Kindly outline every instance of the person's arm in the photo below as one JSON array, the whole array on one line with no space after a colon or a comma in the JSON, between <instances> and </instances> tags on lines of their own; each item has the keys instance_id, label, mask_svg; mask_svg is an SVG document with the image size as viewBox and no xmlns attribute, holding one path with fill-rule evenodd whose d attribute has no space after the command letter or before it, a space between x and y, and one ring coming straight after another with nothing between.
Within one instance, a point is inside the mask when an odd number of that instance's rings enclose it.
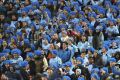
<instances>
[{"instance_id":1,"label":"person's arm","mask_svg":"<svg viewBox=\"0 0 120 80\"><path fill-rule=\"evenodd\" d=\"M43 59L44 67L43 65L44 69L45 70L46 70L48 66L48 63L46 57L44 57Z\"/></svg>"}]
</instances>

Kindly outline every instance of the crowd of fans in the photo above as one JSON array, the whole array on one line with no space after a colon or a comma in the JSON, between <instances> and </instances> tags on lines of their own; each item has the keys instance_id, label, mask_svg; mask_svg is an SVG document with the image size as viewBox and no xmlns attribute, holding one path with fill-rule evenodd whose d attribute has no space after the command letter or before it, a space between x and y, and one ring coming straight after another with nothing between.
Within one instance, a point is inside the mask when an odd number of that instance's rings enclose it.
<instances>
[{"instance_id":1,"label":"crowd of fans","mask_svg":"<svg viewBox=\"0 0 120 80\"><path fill-rule=\"evenodd\" d=\"M0 74L1 80L120 80L120 0L0 0Z\"/></svg>"}]
</instances>

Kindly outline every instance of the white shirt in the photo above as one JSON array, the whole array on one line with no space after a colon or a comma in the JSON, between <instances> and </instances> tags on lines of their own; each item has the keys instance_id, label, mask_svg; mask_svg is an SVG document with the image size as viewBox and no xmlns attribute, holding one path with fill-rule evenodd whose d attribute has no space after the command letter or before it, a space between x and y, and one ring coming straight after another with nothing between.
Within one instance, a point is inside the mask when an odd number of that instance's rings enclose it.
<instances>
[{"instance_id":1,"label":"white shirt","mask_svg":"<svg viewBox=\"0 0 120 80\"><path fill-rule=\"evenodd\" d=\"M25 17L20 17L19 16L18 21L25 21L29 23L27 24L31 24L31 21L29 17L27 16Z\"/></svg>"},{"instance_id":2,"label":"white shirt","mask_svg":"<svg viewBox=\"0 0 120 80\"><path fill-rule=\"evenodd\" d=\"M57 55L55 58L51 58L49 61L50 68L51 67L56 68L60 67L60 66L62 63L61 57L60 59Z\"/></svg>"}]
</instances>

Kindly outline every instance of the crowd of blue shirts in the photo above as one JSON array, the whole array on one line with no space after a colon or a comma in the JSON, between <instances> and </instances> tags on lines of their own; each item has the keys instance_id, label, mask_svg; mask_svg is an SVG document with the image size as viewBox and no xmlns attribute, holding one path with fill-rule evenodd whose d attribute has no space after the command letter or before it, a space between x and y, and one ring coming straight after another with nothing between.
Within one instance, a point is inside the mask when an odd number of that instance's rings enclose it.
<instances>
[{"instance_id":1,"label":"crowd of blue shirts","mask_svg":"<svg viewBox=\"0 0 120 80\"><path fill-rule=\"evenodd\" d=\"M0 74L1 80L120 80L120 0L0 0Z\"/></svg>"}]
</instances>

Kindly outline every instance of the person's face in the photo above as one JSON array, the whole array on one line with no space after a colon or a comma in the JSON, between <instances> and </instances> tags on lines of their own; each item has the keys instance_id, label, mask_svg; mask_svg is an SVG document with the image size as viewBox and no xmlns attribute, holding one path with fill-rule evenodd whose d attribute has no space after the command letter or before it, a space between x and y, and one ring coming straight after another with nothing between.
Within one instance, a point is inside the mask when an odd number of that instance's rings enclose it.
<instances>
[{"instance_id":1,"label":"person's face","mask_svg":"<svg viewBox=\"0 0 120 80\"><path fill-rule=\"evenodd\" d=\"M110 65L111 67L115 65L117 63L113 62L110 62Z\"/></svg>"},{"instance_id":2,"label":"person's face","mask_svg":"<svg viewBox=\"0 0 120 80\"><path fill-rule=\"evenodd\" d=\"M46 77L42 77L41 80L48 80Z\"/></svg>"},{"instance_id":3,"label":"person's face","mask_svg":"<svg viewBox=\"0 0 120 80\"><path fill-rule=\"evenodd\" d=\"M15 41L12 37L11 42L11 43L15 42Z\"/></svg>"},{"instance_id":4,"label":"person's face","mask_svg":"<svg viewBox=\"0 0 120 80\"><path fill-rule=\"evenodd\" d=\"M91 64L94 62L93 58L90 58L89 61L90 65Z\"/></svg>"},{"instance_id":5,"label":"person's face","mask_svg":"<svg viewBox=\"0 0 120 80\"><path fill-rule=\"evenodd\" d=\"M26 12L22 12L22 16L26 16Z\"/></svg>"},{"instance_id":6,"label":"person's face","mask_svg":"<svg viewBox=\"0 0 120 80\"><path fill-rule=\"evenodd\" d=\"M103 74L104 76L105 72L102 68L100 71L102 76Z\"/></svg>"},{"instance_id":7,"label":"person's face","mask_svg":"<svg viewBox=\"0 0 120 80\"><path fill-rule=\"evenodd\" d=\"M68 67L67 65L65 68L66 71L69 71L70 69L69 65Z\"/></svg>"},{"instance_id":8,"label":"person's face","mask_svg":"<svg viewBox=\"0 0 120 80\"><path fill-rule=\"evenodd\" d=\"M97 52L94 52L94 56L96 57L97 56Z\"/></svg>"},{"instance_id":9,"label":"person's face","mask_svg":"<svg viewBox=\"0 0 120 80\"><path fill-rule=\"evenodd\" d=\"M13 54L14 59L15 58L18 58L18 54Z\"/></svg>"},{"instance_id":10,"label":"person's face","mask_svg":"<svg viewBox=\"0 0 120 80\"><path fill-rule=\"evenodd\" d=\"M93 53L92 52L88 50L88 53L89 55Z\"/></svg>"},{"instance_id":11,"label":"person's face","mask_svg":"<svg viewBox=\"0 0 120 80\"><path fill-rule=\"evenodd\" d=\"M46 44L48 44L48 40L44 40L44 44L48 45Z\"/></svg>"},{"instance_id":12,"label":"person's face","mask_svg":"<svg viewBox=\"0 0 120 80\"><path fill-rule=\"evenodd\" d=\"M76 75L80 75L80 73L77 69L75 72Z\"/></svg>"},{"instance_id":13,"label":"person's face","mask_svg":"<svg viewBox=\"0 0 120 80\"><path fill-rule=\"evenodd\" d=\"M80 62L82 61L77 60L76 63L77 65L82 63Z\"/></svg>"},{"instance_id":14,"label":"person's face","mask_svg":"<svg viewBox=\"0 0 120 80\"><path fill-rule=\"evenodd\" d=\"M92 80L96 80L93 76L91 79Z\"/></svg>"},{"instance_id":15,"label":"person's face","mask_svg":"<svg viewBox=\"0 0 120 80\"><path fill-rule=\"evenodd\" d=\"M58 35L56 34L54 34L54 38L57 39L58 39Z\"/></svg>"},{"instance_id":16,"label":"person's face","mask_svg":"<svg viewBox=\"0 0 120 80\"><path fill-rule=\"evenodd\" d=\"M22 22L23 26L23 27L27 26L27 22Z\"/></svg>"},{"instance_id":17,"label":"person's face","mask_svg":"<svg viewBox=\"0 0 120 80\"><path fill-rule=\"evenodd\" d=\"M112 44L113 47L117 45L114 41Z\"/></svg>"},{"instance_id":18,"label":"person's face","mask_svg":"<svg viewBox=\"0 0 120 80\"><path fill-rule=\"evenodd\" d=\"M106 51L106 49L104 48L102 48L102 52L105 53Z\"/></svg>"},{"instance_id":19,"label":"person's face","mask_svg":"<svg viewBox=\"0 0 120 80\"><path fill-rule=\"evenodd\" d=\"M67 46L64 42L62 46L64 50L65 48L66 50Z\"/></svg>"},{"instance_id":20,"label":"person's face","mask_svg":"<svg viewBox=\"0 0 120 80\"><path fill-rule=\"evenodd\" d=\"M14 15L12 15L12 20L16 20L16 16Z\"/></svg>"},{"instance_id":21,"label":"person's face","mask_svg":"<svg viewBox=\"0 0 120 80\"><path fill-rule=\"evenodd\" d=\"M85 53L83 53L85 52L81 53L81 57L84 58L85 57Z\"/></svg>"},{"instance_id":22,"label":"person's face","mask_svg":"<svg viewBox=\"0 0 120 80\"><path fill-rule=\"evenodd\" d=\"M2 62L3 61L6 60L6 57L4 56L0 58Z\"/></svg>"},{"instance_id":23,"label":"person's face","mask_svg":"<svg viewBox=\"0 0 120 80\"><path fill-rule=\"evenodd\" d=\"M30 4L29 0L25 0L25 5L29 5Z\"/></svg>"},{"instance_id":24,"label":"person's face","mask_svg":"<svg viewBox=\"0 0 120 80\"><path fill-rule=\"evenodd\" d=\"M82 41L86 41L86 37L84 36L82 36Z\"/></svg>"},{"instance_id":25,"label":"person's face","mask_svg":"<svg viewBox=\"0 0 120 80\"><path fill-rule=\"evenodd\" d=\"M54 72L50 69L47 70L48 75L52 75L53 73Z\"/></svg>"},{"instance_id":26,"label":"person's face","mask_svg":"<svg viewBox=\"0 0 120 80\"><path fill-rule=\"evenodd\" d=\"M0 39L2 39L2 34L0 34Z\"/></svg>"},{"instance_id":27,"label":"person's face","mask_svg":"<svg viewBox=\"0 0 120 80\"><path fill-rule=\"evenodd\" d=\"M0 16L0 20L4 20L5 18L5 16L1 14Z\"/></svg>"},{"instance_id":28,"label":"person's face","mask_svg":"<svg viewBox=\"0 0 120 80\"><path fill-rule=\"evenodd\" d=\"M5 41L3 41L3 46L7 46L7 42Z\"/></svg>"},{"instance_id":29,"label":"person's face","mask_svg":"<svg viewBox=\"0 0 120 80\"><path fill-rule=\"evenodd\" d=\"M50 48L51 50L54 49L54 45L52 44L50 44Z\"/></svg>"},{"instance_id":30,"label":"person's face","mask_svg":"<svg viewBox=\"0 0 120 80\"><path fill-rule=\"evenodd\" d=\"M6 69L7 68L11 66L9 64L5 64Z\"/></svg>"},{"instance_id":31,"label":"person's face","mask_svg":"<svg viewBox=\"0 0 120 80\"><path fill-rule=\"evenodd\" d=\"M16 0L16 3L19 3L20 1L21 0Z\"/></svg>"}]
</instances>

